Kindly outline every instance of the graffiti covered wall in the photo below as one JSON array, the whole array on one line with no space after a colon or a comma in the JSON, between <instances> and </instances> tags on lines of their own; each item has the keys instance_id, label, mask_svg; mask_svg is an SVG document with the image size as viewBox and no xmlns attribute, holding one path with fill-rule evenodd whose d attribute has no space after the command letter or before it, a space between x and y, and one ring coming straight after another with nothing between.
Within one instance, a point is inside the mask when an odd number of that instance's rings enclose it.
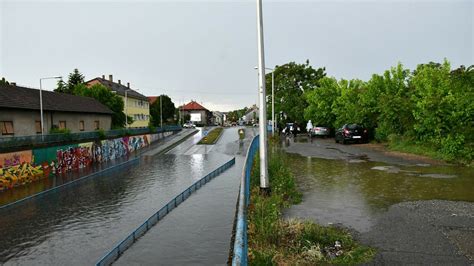
<instances>
[{"instance_id":1,"label":"graffiti covered wall","mask_svg":"<svg viewBox=\"0 0 474 266\"><path fill-rule=\"evenodd\" d=\"M94 164L98 164L126 156L151 144L160 138L159 134L150 134L146 135L141 135L91 142L50 147L0 154L0 191L24 184L43 178L47 177L52 174L58 175L88 167Z\"/></svg>"}]
</instances>

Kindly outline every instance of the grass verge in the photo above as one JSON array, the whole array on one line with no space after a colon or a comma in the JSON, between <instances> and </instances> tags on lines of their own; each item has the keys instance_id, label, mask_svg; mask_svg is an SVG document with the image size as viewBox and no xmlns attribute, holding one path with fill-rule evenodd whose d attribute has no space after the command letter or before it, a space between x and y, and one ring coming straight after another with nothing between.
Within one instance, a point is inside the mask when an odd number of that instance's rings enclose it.
<instances>
[{"instance_id":1,"label":"grass verge","mask_svg":"<svg viewBox=\"0 0 474 266\"><path fill-rule=\"evenodd\" d=\"M218 127L213 129L207 134L208 135L204 137L196 144L206 145L210 145L215 144L217 140L222 133L224 128Z\"/></svg>"},{"instance_id":2,"label":"grass verge","mask_svg":"<svg viewBox=\"0 0 474 266\"><path fill-rule=\"evenodd\" d=\"M297 220L286 220L282 218L282 210L292 205L301 202L302 195L297 189L295 179L290 170L281 151L275 151L269 155L269 175L272 192L270 196L264 196L260 194L259 183L259 163L257 155L252 171L251 182L251 203L248 210L248 230L249 264L254 265L303 265L326 264L357 264L369 261L373 258L376 250L358 244L347 231L333 227L324 227L309 221ZM340 242L341 248L335 248L336 240Z\"/></svg>"}]
</instances>

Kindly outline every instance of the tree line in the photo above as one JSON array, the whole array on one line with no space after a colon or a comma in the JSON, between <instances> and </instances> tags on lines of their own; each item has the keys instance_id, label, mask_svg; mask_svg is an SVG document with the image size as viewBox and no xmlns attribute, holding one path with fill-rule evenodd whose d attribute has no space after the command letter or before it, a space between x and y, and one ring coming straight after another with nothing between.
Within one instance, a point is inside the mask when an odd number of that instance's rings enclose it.
<instances>
[{"instance_id":1,"label":"tree line","mask_svg":"<svg viewBox=\"0 0 474 266\"><path fill-rule=\"evenodd\" d=\"M347 123L358 123L370 129L373 137L378 141L389 141L399 138L409 142L433 147L446 160L464 159L470 162L474 157L473 137L474 133L474 66L453 68L446 59L443 63L431 62L419 65L412 71L403 67L401 63L379 74L375 74L367 81L356 79L349 80L343 79L338 80L333 77L327 77L324 68L314 69L308 61L304 64L289 63L275 68L275 108L281 123L290 122L304 123L308 120L312 120L313 124L337 128ZM271 74L266 74L267 95L271 95ZM271 110L271 101L268 101L267 110Z\"/></svg>"}]
</instances>

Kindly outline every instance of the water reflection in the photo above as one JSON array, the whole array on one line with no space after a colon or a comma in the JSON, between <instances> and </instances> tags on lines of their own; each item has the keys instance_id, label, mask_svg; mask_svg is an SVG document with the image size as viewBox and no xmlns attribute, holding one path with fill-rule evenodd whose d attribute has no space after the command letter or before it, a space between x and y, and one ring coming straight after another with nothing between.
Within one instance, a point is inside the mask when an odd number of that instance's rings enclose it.
<instances>
[{"instance_id":1,"label":"water reflection","mask_svg":"<svg viewBox=\"0 0 474 266\"><path fill-rule=\"evenodd\" d=\"M202 155L198 158L178 155L163 155L165 156L149 157L138 165L122 169L86 181L76 185L27 202L18 207L0 211L0 264L63 265L84 265L94 263L108 250L170 199L192 184L195 180L224 162L228 158L224 156ZM193 166L191 162L201 163L201 167Z\"/></svg>"},{"instance_id":2,"label":"water reflection","mask_svg":"<svg viewBox=\"0 0 474 266\"><path fill-rule=\"evenodd\" d=\"M330 160L300 156L292 154L286 154L289 162L298 181L300 189L304 192L304 202L287 210L287 216L293 216L313 218L322 224L333 223L341 223L361 231L368 230L379 214L383 212L390 206L396 203L408 201L438 199L451 200L474 201L474 180L471 169L463 167L449 166L393 166L376 162L367 162L353 163L341 160Z\"/></svg>"}]
</instances>

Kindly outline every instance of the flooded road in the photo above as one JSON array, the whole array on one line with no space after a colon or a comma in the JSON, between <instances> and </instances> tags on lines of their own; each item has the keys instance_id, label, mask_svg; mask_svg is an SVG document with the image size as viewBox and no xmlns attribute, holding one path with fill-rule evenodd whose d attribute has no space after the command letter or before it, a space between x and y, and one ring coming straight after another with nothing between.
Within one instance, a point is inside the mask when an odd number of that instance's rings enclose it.
<instances>
[{"instance_id":1,"label":"flooded road","mask_svg":"<svg viewBox=\"0 0 474 266\"><path fill-rule=\"evenodd\" d=\"M474 261L474 174L472 168L443 164L415 156L404 156L374 149L368 145L349 145L335 144L333 140L316 139L312 143L298 138L296 143L292 141L285 148L287 159L296 177L298 185L303 194L303 203L289 207L284 214L286 218L299 218L312 220L323 225L333 224L351 229L357 239L363 244L376 248L377 252L372 265L472 265Z\"/></svg>"},{"instance_id":2,"label":"flooded road","mask_svg":"<svg viewBox=\"0 0 474 266\"><path fill-rule=\"evenodd\" d=\"M212 148L213 153L232 156L236 159L235 165L200 189L143 236L116 261L114 265L224 265L228 258L240 182L247 149L255 133L253 128L246 128L246 138L240 145L237 126L225 129L220 139ZM204 147L198 149L203 151Z\"/></svg>"},{"instance_id":3,"label":"flooded road","mask_svg":"<svg viewBox=\"0 0 474 266\"><path fill-rule=\"evenodd\" d=\"M16 207L0 211L0 264L11 265L88 265L93 264L130 232L159 208L184 189L232 157L221 154L204 154L182 155L178 153L144 157L139 164L114 171L87 180L81 183L27 202Z\"/></svg>"},{"instance_id":4,"label":"flooded road","mask_svg":"<svg viewBox=\"0 0 474 266\"><path fill-rule=\"evenodd\" d=\"M434 199L443 200L466 201L474 202L474 178L473 169L451 165L432 165L421 160L394 156L369 148L365 145L348 145L336 144L333 139L314 139L311 144L305 137L300 137L285 148L290 164L297 179L304 198L302 203L293 207L286 212L289 217L315 217L316 221L322 224L339 223L362 232L368 231L379 216L387 210L391 205L402 202Z\"/></svg>"},{"instance_id":5,"label":"flooded road","mask_svg":"<svg viewBox=\"0 0 474 266\"><path fill-rule=\"evenodd\" d=\"M294 154L288 154L288 160L298 181L299 186L304 195L303 203L292 207L287 213L288 216L307 217L315 217L320 224L339 223L362 232L368 231L380 214L385 212L391 205L405 201L428 200L434 199L464 201L474 201L474 178L472 174L472 170L464 167L448 166L415 166L389 165L385 163L366 161L336 160L305 157Z\"/></svg>"}]
</instances>

